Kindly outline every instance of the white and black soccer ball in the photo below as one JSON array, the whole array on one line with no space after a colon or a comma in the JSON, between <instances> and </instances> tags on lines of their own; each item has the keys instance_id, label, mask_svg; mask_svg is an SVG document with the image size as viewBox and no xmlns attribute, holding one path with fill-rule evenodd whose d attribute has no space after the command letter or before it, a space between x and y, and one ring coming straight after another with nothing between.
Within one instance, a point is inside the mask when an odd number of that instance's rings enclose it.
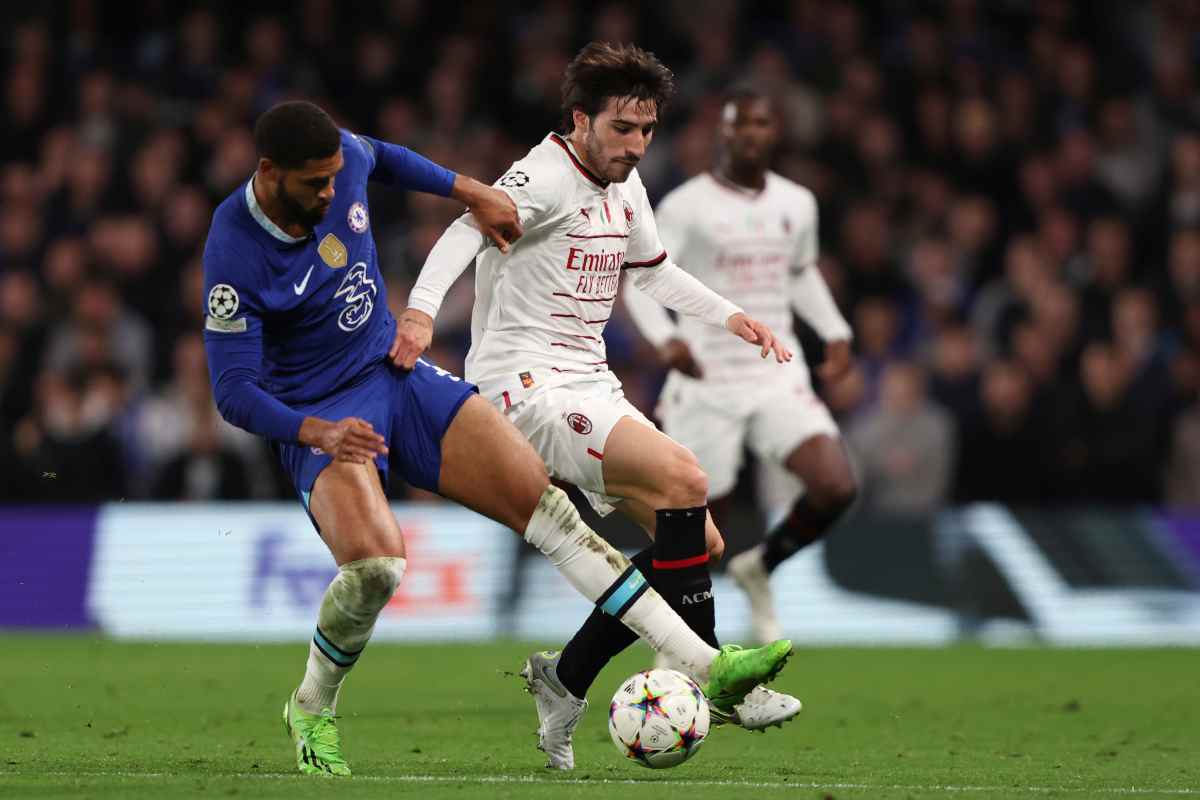
<instances>
[{"instance_id":1,"label":"white and black soccer ball","mask_svg":"<svg viewBox=\"0 0 1200 800\"><path fill-rule=\"evenodd\" d=\"M208 308L210 316L222 320L229 320L236 314L239 303L239 298L235 289L230 285L221 283L213 286L208 296Z\"/></svg>"},{"instance_id":2,"label":"white and black soccer ball","mask_svg":"<svg viewBox=\"0 0 1200 800\"><path fill-rule=\"evenodd\" d=\"M653 669L636 673L623 683L613 697L609 715L609 730L613 743L623 755L643 766L656 769L673 767L683 763L697 752L709 732L710 720L708 704L699 686L682 672L665 669Z\"/></svg>"}]
</instances>

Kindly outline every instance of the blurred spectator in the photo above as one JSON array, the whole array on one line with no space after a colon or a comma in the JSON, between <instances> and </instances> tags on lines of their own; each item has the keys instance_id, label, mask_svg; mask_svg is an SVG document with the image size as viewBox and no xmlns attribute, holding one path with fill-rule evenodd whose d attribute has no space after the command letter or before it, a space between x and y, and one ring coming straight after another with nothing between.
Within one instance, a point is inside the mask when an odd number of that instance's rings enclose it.
<instances>
[{"instance_id":1,"label":"blurred spectator","mask_svg":"<svg viewBox=\"0 0 1200 800\"><path fill-rule=\"evenodd\" d=\"M863 506L879 512L918 515L934 513L947 501L954 464L955 449L953 425L948 415L927 398L925 377L919 367L907 362L894 362L883 374L879 408L859 417L847 434L856 463L861 471Z\"/></svg>"},{"instance_id":2,"label":"blurred spectator","mask_svg":"<svg viewBox=\"0 0 1200 800\"><path fill-rule=\"evenodd\" d=\"M962 423L960 434L959 464L954 495L957 502L997 501L1020 505L1036 504L1042 500L1047 487L1042 479L1039 452L1044 443L1034 412L1034 387L1025 370L1014 362L997 360L989 364L982 374L976 408Z\"/></svg>"}]
</instances>

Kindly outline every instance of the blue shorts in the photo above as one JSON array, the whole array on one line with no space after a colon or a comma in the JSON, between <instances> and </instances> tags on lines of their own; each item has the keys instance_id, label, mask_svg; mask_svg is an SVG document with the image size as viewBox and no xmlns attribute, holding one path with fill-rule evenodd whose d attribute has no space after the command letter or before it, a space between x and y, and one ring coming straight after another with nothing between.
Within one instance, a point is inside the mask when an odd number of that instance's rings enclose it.
<instances>
[{"instance_id":1,"label":"blue shorts","mask_svg":"<svg viewBox=\"0 0 1200 800\"><path fill-rule=\"evenodd\" d=\"M407 373L384 361L357 383L316 403L295 407L301 413L334 422L347 417L357 417L368 421L386 441L389 453L375 457L375 462L385 486L389 469L395 469L410 484L435 493L438 489L441 461L441 440L461 406L477 390L475 386L419 358L413 370ZM274 447L306 508L317 476L333 459L322 450L304 445L275 442Z\"/></svg>"}]
</instances>

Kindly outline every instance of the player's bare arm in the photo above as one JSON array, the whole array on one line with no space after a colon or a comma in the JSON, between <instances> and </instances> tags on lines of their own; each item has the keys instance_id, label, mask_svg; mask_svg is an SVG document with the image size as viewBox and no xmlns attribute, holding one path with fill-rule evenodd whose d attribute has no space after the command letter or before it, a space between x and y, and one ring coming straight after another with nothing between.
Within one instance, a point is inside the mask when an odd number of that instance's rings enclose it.
<instances>
[{"instance_id":1,"label":"player's bare arm","mask_svg":"<svg viewBox=\"0 0 1200 800\"><path fill-rule=\"evenodd\" d=\"M693 354L687 342L682 339L673 337L662 344L658 351L659 359L663 366L669 370L676 370L689 377L699 379L703 378L703 371Z\"/></svg>"},{"instance_id":2,"label":"player's bare arm","mask_svg":"<svg viewBox=\"0 0 1200 800\"><path fill-rule=\"evenodd\" d=\"M853 358L850 341L846 339L841 339L826 343L824 360L818 370L820 377L827 382L836 382L848 373L853 364Z\"/></svg>"},{"instance_id":3,"label":"player's bare arm","mask_svg":"<svg viewBox=\"0 0 1200 800\"><path fill-rule=\"evenodd\" d=\"M433 327L433 319L427 313L410 307L398 318L395 337L389 352L389 359L398 367L405 369L412 369L418 359L430 345Z\"/></svg>"},{"instance_id":4,"label":"player's bare arm","mask_svg":"<svg viewBox=\"0 0 1200 800\"><path fill-rule=\"evenodd\" d=\"M475 219L481 232L497 246L501 252L507 253L510 245L523 235L523 230L517 211L517 207L509 195L498 189L486 185L472 178L459 174L455 179L450 196L466 205Z\"/></svg>"}]
</instances>

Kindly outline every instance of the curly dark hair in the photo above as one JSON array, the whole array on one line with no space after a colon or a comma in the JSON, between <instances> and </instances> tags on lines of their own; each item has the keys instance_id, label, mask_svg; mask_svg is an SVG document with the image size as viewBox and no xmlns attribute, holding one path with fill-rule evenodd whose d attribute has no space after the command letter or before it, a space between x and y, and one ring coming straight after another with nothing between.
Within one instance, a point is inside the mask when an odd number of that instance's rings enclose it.
<instances>
[{"instance_id":1,"label":"curly dark hair","mask_svg":"<svg viewBox=\"0 0 1200 800\"><path fill-rule=\"evenodd\" d=\"M659 115L675 92L675 75L652 53L630 44L615 44L593 41L583 47L567 67L562 86L562 105L564 132L568 133L574 129L572 113L577 108L592 118L603 109L609 98L633 98L640 103L653 102Z\"/></svg>"},{"instance_id":2,"label":"curly dark hair","mask_svg":"<svg viewBox=\"0 0 1200 800\"><path fill-rule=\"evenodd\" d=\"M267 158L284 169L298 169L303 167L306 161L333 157L341 144L339 129L331 117L317 105L304 101L288 101L276 105L261 115L256 122L254 136L258 156Z\"/></svg>"}]
</instances>

